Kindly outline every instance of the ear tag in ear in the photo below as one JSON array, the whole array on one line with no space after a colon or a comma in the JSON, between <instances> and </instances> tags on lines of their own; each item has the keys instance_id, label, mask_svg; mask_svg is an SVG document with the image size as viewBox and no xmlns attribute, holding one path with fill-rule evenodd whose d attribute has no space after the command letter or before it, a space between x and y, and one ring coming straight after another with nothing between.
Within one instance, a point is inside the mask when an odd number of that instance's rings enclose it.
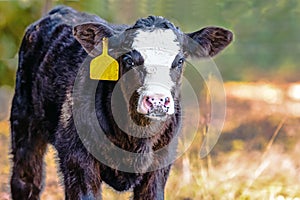
<instances>
[{"instance_id":1,"label":"ear tag in ear","mask_svg":"<svg viewBox=\"0 0 300 200\"><path fill-rule=\"evenodd\" d=\"M112 57L108 55L108 40L107 38L103 38L102 43L103 48L102 50L102 54L93 59L90 64L90 79L99 80L103 80L116 81L118 80L119 70L119 65L117 61Z\"/></svg>"}]
</instances>

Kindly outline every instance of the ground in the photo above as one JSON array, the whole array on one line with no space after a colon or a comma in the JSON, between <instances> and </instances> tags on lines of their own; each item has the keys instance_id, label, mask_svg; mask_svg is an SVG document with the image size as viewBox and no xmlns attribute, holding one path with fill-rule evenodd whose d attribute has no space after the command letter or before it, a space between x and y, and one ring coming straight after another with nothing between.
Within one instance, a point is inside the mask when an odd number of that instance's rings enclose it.
<instances>
[{"instance_id":1,"label":"ground","mask_svg":"<svg viewBox=\"0 0 300 200\"><path fill-rule=\"evenodd\" d=\"M280 84L252 83L226 83L225 87L227 95L227 113L226 120L222 134L217 144L207 157L200 159L199 154L202 135L201 128L189 148L175 163L166 186L166 200L195 200L204 199L209 200L218 199L222 200L243 199L253 199L300 200L300 162L299 158L300 150L300 93L299 84ZM10 161L9 150L10 138L8 121L4 120L0 122L0 200L10 200L9 191ZM60 185L60 181L55 162L55 150L50 146L45 160L46 164L46 186L42 196L42 200L63 200L63 189ZM107 186L103 186L104 200L129 199L131 193L117 193Z\"/></svg>"}]
</instances>

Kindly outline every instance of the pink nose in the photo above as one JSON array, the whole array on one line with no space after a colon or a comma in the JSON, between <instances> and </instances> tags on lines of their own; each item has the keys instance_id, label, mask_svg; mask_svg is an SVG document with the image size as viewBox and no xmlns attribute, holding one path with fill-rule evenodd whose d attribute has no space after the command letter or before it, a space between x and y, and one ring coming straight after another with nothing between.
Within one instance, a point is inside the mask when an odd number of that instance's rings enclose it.
<instances>
[{"instance_id":1,"label":"pink nose","mask_svg":"<svg viewBox=\"0 0 300 200\"><path fill-rule=\"evenodd\" d=\"M156 109L160 109L163 112L167 113L169 108L169 106L171 99L170 97L167 97L163 95L153 95L149 96L146 96L143 98L142 105L144 107L144 111L148 114L152 111Z\"/></svg>"}]
</instances>

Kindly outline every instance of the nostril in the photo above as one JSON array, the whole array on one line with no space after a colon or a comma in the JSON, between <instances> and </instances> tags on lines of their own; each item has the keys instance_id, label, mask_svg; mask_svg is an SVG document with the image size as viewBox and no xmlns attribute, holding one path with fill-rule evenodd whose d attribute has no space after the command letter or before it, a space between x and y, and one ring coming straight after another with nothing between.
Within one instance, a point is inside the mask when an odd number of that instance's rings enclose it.
<instances>
[{"instance_id":1,"label":"nostril","mask_svg":"<svg viewBox=\"0 0 300 200\"><path fill-rule=\"evenodd\" d=\"M152 107L153 103L152 105L152 102L154 99L147 96L146 98L145 96L145 102L146 106L151 107Z\"/></svg>"},{"instance_id":2,"label":"nostril","mask_svg":"<svg viewBox=\"0 0 300 200\"><path fill-rule=\"evenodd\" d=\"M165 106L169 105L170 101L170 99L171 98L167 97L165 99L165 105L164 103Z\"/></svg>"}]
</instances>

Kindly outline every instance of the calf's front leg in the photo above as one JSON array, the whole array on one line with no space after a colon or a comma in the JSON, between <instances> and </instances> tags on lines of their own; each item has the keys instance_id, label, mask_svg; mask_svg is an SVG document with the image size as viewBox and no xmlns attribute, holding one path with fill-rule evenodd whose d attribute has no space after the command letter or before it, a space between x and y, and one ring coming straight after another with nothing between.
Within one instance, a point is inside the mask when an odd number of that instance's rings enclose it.
<instances>
[{"instance_id":1,"label":"calf's front leg","mask_svg":"<svg viewBox=\"0 0 300 200\"><path fill-rule=\"evenodd\" d=\"M164 200L164 190L167 179L169 174L170 169L169 165L168 167L151 172L145 173L142 180L139 185L137 185L134 189L134 195L133 200Z\"/></svg>"}]
</instances>

